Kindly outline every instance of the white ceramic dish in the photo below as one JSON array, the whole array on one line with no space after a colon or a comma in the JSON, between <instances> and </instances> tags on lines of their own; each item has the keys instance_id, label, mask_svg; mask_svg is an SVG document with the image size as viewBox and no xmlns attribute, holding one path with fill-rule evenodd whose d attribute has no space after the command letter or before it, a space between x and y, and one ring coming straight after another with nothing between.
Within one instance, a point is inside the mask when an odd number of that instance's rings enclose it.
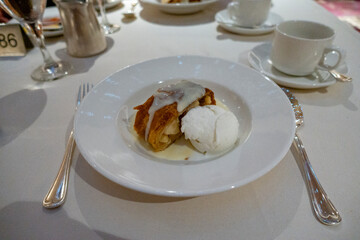
<instances>
[{"instance_id":1,"label":"white ceramic dish","mask_svg":"<svg viewBox=\"0 0 360 240\"><path fill-rule=\"evenodd\" d=\"M266 76L270 78L280 85L293 88L306 89L312 89L326 87L336 83L336 80L329 72L318 69L312 74L307 76L291 76L286 74L279 71L273 67L270 59L271 43L264 43L257 46L251 50L248 56L248 60L251 66ZM348 70L345 62L336 69L340 72L345 74Z\"/></svg>"},{"instance_id":2,"label":"white ceramic dish","mask_svg":"<svg viewBox=\"0 0 360 240\"><path fill-rule=\"evenodd\" d=\"M45 37L54 37L63 35L63 27L60 22L60 24L53 25L47 26L44 25L43 28L43 33ZM60 21L60 15L58 10L57 7L53 6L51 7L47 7L44 12L43 19L52 18L58 18L59 20Z\"/></svg>"},{"instance_id":3,"label":"white ceramic dish","mask_svg":"<svg viewBox=\"0 0 360 240\"><path fill-rule=\"evenodd\" d=\"M284 19L279 15L273 12L269 12L269 14L268 18L265 23L255 28L248 28L244 27L236 26L236 24L229 16L228 11L229 10L225 9L220 11L215 15L215 19L220 26L226 30L237 34L250 35L258 35L273 32L277 24L281 23Z\"/></svg>"},{"instance_id":4,"label":"white ceramic dish","mask_svg":"<svg viewBox=\"0 0 360 240\"><path fill-rule=\"evenodd\" d=\"M121 0L106 0L104 3L105 9L109 9L113 8L118 5L123 1ZM94 6L96 9L97 11L98 9L98 1L96 0L93 1Z\"/></svg>"},{"instance_id":5,"label":"white ceramic dish","mask_svg":"<svg viewBox=\"0 0 360 240\"><path fill-rule=\"evenodd\" d=\"M205 9L205 8L214 3L218 1L219 0L202 0L201 2L185 3L167 4L163 4L158 0L140 0L144 7L149 6L155 7L156 8L162 11L173 14L189 14L198 12Z\"/></svg>"},{"instance_id":6,"label":"white ceramic dish","mask_svg":"<svg viewBox=\"0 0 360 240\"><path fill-rule=\"evenodd\" d=\"M214 58L195 56L177 56L151 60L127 67L111 75L94 87L92 91L87 95L77 111L74 122L76 143L81 153L91 166L104 176L117 183L132 189L156 195L184 197L189 196L196 196L225 191L248 183L262 176L276 166L288 151L294 136L295 128L295 122L293 110L286 96L277 85L250 68L236 63ZM180 79L189 79L213 90L217 99L228 106L231 111L236 115L240 123L240 141L232 150L217 158L205 157L200 161L184 160L176 161L163 159L156 157L148 150L144 149L128 130L132 127L128 119L135 113L133 107L143 103L149 97L163 84Z\"/></svg>"}]
</instances>

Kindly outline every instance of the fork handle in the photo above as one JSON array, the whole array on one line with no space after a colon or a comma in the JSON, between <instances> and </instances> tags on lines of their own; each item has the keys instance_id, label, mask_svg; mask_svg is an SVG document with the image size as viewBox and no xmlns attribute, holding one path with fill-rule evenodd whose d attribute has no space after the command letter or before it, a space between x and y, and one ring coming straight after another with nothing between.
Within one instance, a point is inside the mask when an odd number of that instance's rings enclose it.
<instances>
[{"instance_id":1,"label":"fork handle","mask_svg":"<svg viewBox=\"0 0 360 240\"><path fill-rule=\"evenodd\" d=\"M42 204L46 208L55 208L60 206L63 204L66 197L70 170L71 162L74 149L75 145L73 134L73 130L72 130L68 139L64 156L60 168L56 177L53 183L44 199Z\"/></svg>"},{"instance_id":2,"label":"fork handle","mask_svg":"<svg viewBox=\"0 0 360 240\"><path fill-rule=\"evenodd\" d=\"M303 144L301 140L296 133L294 139L294 144L301 157L301 163L299 166L304 174L304 180L306 183L307 188L315 215L320 222L326 225L335 225L341 222L341 217L339 213L328 197L321 185L311 165L307 155Z\"/></svg>"}]
</instances>

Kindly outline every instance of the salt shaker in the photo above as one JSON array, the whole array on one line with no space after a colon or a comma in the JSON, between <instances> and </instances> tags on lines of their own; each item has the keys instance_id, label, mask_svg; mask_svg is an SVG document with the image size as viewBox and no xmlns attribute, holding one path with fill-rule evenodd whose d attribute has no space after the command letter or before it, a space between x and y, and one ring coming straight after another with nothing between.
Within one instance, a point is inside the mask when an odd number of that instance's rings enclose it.
<instances>
[{"instance_id":1,"label":"salt shaker","mask_svg":"<svg viewBox=\"0 0 360 240\"><path fill-rule=\"evenodd\" d=\"M103 52L106 48L106 44L105 35L97 19L93 5L92 0L54 0L59 10L64 30L64 35L66 42L68 54L75 57L89 57Z\"/></svg>"}]
</instances>

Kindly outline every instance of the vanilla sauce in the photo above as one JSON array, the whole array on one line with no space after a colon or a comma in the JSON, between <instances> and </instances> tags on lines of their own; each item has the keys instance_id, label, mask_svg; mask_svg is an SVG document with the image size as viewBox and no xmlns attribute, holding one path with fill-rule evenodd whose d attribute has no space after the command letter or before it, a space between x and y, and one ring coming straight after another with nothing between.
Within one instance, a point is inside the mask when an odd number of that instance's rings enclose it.
<instances>
[{"instance_id":1,"label":"vanilla sauce","mask_svg":"<svg viewBox=\"0 0 360 240\"><path fill-rule=\"evenodd\" d=\"M179 113L185 110L186 107L196 100L200 98L205 95L205 88L200 85L186 80L183 80L175 84L168 85L157 90L157 92L153 95L154 99L152 105L148 110L149 116L149 121L148 121L145 133L145 139L148 139L148 136L150 128L155 112L163 107L171 104L175 102L177 103L177 110Z\"/></svg>"}]
</instances>

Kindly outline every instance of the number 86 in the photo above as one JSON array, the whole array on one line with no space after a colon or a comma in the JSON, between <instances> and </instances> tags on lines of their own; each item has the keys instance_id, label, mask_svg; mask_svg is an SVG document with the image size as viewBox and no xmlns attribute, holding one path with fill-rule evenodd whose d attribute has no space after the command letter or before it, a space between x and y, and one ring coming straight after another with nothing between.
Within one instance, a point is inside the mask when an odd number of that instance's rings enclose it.
<instances>
[{"instance_id":1,"label":"number 86","mask_svg":"<svg viewBox=\"0 0 360 240\"><path fill-rule=\"evenodd\" d=\"M2 48L6 48L9 44L10 47L15 47L17 46L17 42L14 34L11 33L7 34L7 36L3 35L5 34L0 34L0 45Z\"/></svg>"}]
</instances>

